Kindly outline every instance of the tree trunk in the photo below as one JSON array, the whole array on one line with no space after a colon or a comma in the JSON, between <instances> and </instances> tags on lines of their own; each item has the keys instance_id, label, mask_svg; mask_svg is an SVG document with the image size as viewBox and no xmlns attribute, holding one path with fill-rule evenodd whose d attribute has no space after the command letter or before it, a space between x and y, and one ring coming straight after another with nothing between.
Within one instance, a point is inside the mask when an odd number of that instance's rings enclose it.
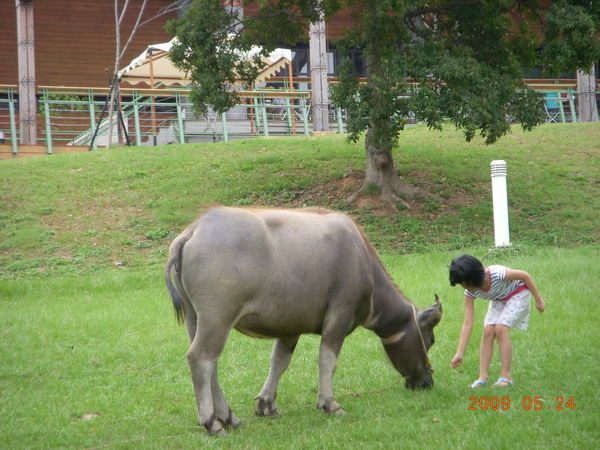
<instances>
[{"instance_id":1,"label":"tree trunk","mask_svg":"<svg viewBox=\"0 0 600 450\"><path fill-rule=\"evenodd\" d=\"M395 206L398 202L409 208L411 208L403 198L414 198L419 192L415 187L401 180L395 167L392 153L393 147L391 138L384 138L390 134L380 132L390 122L382 123L376 120L371 120L365 139L365 143L367 158L365 179L362 188L347 200L353 202L366 192L380 191L382 200L390 202ZM377 94L377 88L372 80L377 79L380 75L379 71L380 67L378 55L369 54L366 58L368 87L372 90L371 102L372 108L372 117L385 117L385 114L379 114L380 110L385 110L387 106L381 104ZM385 136L377 138L375 136Z\"/></svg>"},{"instance_id":2,"label":"tree trunk","mask_svg":"<svg viewBox=\"0 0 600 450\"><path fill-rule=\"evenodd\" d=\"M115 26L115 59L114 72L112 76L109 75L111 89L109 90L110 101L108 117L108 140L105 148L110 148L112 143L113 135L113 128L114 124L113 120L115 101L116 98L115 93L115 89L118 77L118 72L120 67L120 63L122 55L121 50L121 24L128 5L128 0L126 2L124 8L123 13L119 15L119 4L118 0L114 0Z\"/></svg>"},{"instance_id":3,"label":"tree trunk","mask_svg":"<svg viewBox=\"0 0 600 450\"><path fill-rule=\"evenodd\" d=\"M365 143L367 158L365 179L362 188L349 199L350 202L354 201L365 192L372 192L374 186L381 194L381 198L394 204L401 203L406 207L410 207L404 198L414 198L419 192L417 188L401 180L395 167L392 154L392 150L390 146L380 145L373 144L373 128L370 128L366 133Z\"/></svg>"},{"instance_id":4,"label":"tree trunk","mask_svg":"<svg viewBox=\"0 0 600 450\"><path fill-rule=\"evenodd\" d=\"M114 119L115 111L115 104L117 96L118 84L117 77L118 79L118 65L115 65L115 69L116 71L114 77L116 78L111 78L110 88L109 94L110 100L108 115L108 140L105 148L110 148L112 143L113 137Z\"/></svg>"}]
</instances>

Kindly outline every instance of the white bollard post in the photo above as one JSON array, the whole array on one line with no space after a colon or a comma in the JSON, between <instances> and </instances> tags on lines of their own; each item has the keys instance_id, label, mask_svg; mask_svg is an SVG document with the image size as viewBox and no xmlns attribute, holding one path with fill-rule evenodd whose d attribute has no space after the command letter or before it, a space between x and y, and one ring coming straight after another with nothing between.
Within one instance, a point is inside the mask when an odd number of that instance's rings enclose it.
<instances>
[{"instance_id":1,"label":"white bollard post","mask_svg":"<svg viewBox=\"0 0 600 450\"><path fill-rule=\"evenodd\" d=\"M506 247L510 246L509 231L508 203L507 196L507 188L506 179L507 173L506 166L506 162L502 160L491 161L492 194L493 192L493 210L495 237L495 247Z\"/></svg>"}]
</instances>

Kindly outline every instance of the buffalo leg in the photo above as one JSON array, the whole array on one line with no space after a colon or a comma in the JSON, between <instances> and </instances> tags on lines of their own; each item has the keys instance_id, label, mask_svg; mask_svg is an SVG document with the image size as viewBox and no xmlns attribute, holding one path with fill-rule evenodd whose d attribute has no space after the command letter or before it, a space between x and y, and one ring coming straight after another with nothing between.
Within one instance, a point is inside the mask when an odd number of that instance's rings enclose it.
<instances>
[{"instance_id":1,"label":"buffalo leg","mask_svg":"<svg viewBox=\"0 0 600 450\"><path fill-rule=\"evenodd\" d=\"M216 364L212 376L211 387L216 417L225 427L238 428L241 424L240 420L235 415L232 411L227 402L218 381L218 364Z\"/></svg>"},{"instance_id":2,"label":"buffalo leg","mask_svg":"<svg viewBox=\"0 0 600 450\"><path fill-rule=\"evenodd\" d=\"M217 413L226 415L225 410L229 411L229 407L226 402L218 384L217 375L217 361L223 349L230 330L226 327L215 327L209 322L198 320L196 335L187 353L187 357L193 383L198 409L198 425L205 427L209 435L220 434L226 434L218 421ZM212 398L215 389L218 393L217 399ZM218 406L219 412L214 408Z\"/></svg>"},{"instance_id":3,"label":"buffalo leg","mask_svg":"<svg viewBox=\"0 0 600 450\"><path fill-rule=\"evenodd\" d=\"M299 339L299 335L293 337L276 339L274 345L270 361L270 370L266 381L258 396L254 398L259 401L255 407L255 413L260 416L272 417L277 415L276 399L279 381L282 375L288 367L297 343Z\"/></svg>"},{"instance_id":4,"label":"buffalo leg","mask_svg":"<svg viewBox=\"0 0 600 450\"><path fill-rule=\"evenodd\" d=\"M334 414L338 417L346 413L337 402L333 395L333 376L335 372L340 351L344 341L348 327L344 326L345 322L339 320L334 324L330 323L324 327L320 344L319 361L319 381L318 404L318 409L323 409L325 412Z\"/></svg>"},{"instance_id":5,"label":"buffalo leg","mask_svg":"<svg viewBox=\"0 0 600 450\"><path fill-rule=\"evenodd\" d=\"M185 322L188 333L190 344L192 344L196 334L197 326L197 316L195 311L191 307L186 311L185 318Z\"/></svg>"},{"instance_id":6,"label":"buffalo leg","mask_svg":"<svg viewBox=\"0 0 600 450\"><path fill-rule=\"evenodd\" d=\"M241 424L238 418L233 413L226 400L218 382L218 365L215 365L211 379L211 390L217 419L226 427L238 428ZM187 310L185 318L186 325L190 339L190 343L193 343L197 328L197 314L190 305Z\"/></svg>"}]
</instances>

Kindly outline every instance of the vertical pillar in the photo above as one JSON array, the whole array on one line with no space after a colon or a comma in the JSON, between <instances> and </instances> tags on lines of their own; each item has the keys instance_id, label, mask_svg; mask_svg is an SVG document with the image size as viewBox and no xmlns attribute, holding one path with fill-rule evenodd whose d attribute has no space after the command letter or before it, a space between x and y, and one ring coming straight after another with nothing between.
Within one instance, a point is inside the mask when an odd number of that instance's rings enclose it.
<instances>
[{"instance_id":1,"label":"vertical pillar","mask_svg":"<svg viewBox=\"0 0 600 450\"><path fill-rule=\"evenodd\" d=\"M509 231L508 203L507 198L507 186L506 179L507 173L506 166L506 162L502 160L491 161L491 173L492 183L493 205L494 228L495 234L495 247L506 247L510 246Z\"/></svg>"},{"instance_id":2,"label":"vertical pillar","mask_svg":"<svg viewBox=\"0 0 600 450\"><path fill-rule=\"evenodd\" d=\"M329 97L327 77L326 27L322 12L319 22L310 23L310 41L309 48L310 52L311 92L311 103L313 111L313 127L314 131L329 131L329 121L328 117L329 103Z\"/></svg>"},{"instance_id":3,"label":"vertical pillar","mask_svg":"<svg viewBox=\"0 0 600 450\"><path fill-rule=\"evenodd\" d=\"M18 55L19 98L20 118L20 124L21 144L26 145L35 145L37 141L36 116L36 90L35 67L34 33L33 0L16 0Z\"/></svg>"},{"instance_id":4,"label":"vertical pillar","mask_svg":"<svg viewBox=\"0 0 600 450\"><path fill-rule=\"evenodd\" d=\"M594 67L592 65L591 73L587 74L581 71L577 71L577 85L578 95L579 117L581 122L593 122L598 121L598 112L596 104L596 80Z\"/></svg>"}]
</instances>

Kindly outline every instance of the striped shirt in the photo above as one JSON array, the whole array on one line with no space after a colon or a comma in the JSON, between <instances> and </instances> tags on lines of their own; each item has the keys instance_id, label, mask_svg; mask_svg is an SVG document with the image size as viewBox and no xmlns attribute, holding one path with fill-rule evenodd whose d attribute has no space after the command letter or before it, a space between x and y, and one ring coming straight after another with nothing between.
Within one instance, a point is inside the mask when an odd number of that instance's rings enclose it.
<instances>
[{"instance_id":1,"label":"striped shirt","mask_svg":"<svg viewBox=\"0 0 600 450\"><path fill-rule=\"evenodd\" d=\"M506 301L516 294L526 289L525 283L521 280L505 280L506 273L508 269L507 267L498 265L493 265L488 267L491 279L491 287L486 291L479 289L471 290L465 290L465 295L471 298L481 298L487 300Z\"/></svg>"}]
</instances>

